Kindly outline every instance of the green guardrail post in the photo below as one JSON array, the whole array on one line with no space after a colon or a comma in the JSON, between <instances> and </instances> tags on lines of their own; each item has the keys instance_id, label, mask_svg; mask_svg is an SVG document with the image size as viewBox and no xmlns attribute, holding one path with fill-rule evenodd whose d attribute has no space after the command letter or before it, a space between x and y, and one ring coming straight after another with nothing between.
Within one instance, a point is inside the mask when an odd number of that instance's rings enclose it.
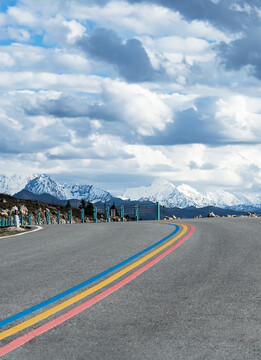
<instances>
[{"instance_id":1,"label":"green guardrail post","mask_svg":"<svg viewBox=\"0 0 261 360\"><path fill-rule=\"evenodd\" d=\"M72 224L72 210L69 210L68 215L69 223Z\"/></svg>"},{"instance_id":2,"label":"green guardrail post","mask_svg":"<svg viewBox=\"0 0 261 360\"><path fill-rule=\"evenodd\" d=\"M81 220L83 224L84 222L84 208L82 208L81 211Z\"/></svg>"},{"instance_id":3,"label":"green guardrail post","mask_svg":"<svg viewBox=\"0 0 261 360\"><path fill-rule=\"evenodd\" d=\"M109 206L106 206L106 218L107 222L110 222L110 210Z\"/></svg>"},{"instance_id":4,"label":"green guardrail post","mask_svg":"<svg viewBox=\"0 0 261 360\"><path fill-rule=\"evenodd\" d=\"M139 221L139 209L138 204L135 204L135 215L136 221Z\"/></svg>"},{"instance_id":5,"label":"green guardrail post","mask_svg":"<svg viewBox=\"0 0 261 360\"><path fill-rule=\"evenodd\" d=\"M41 225L40 218L40 212L38 212L37 215L37 224L40 225Z\"/></svg>"},{"instance_id":6,"label":"green guardrail post","mask_svg":"<svg viewBox=\"0 0 261 360\"><path fill-rule=\"evenodd\" d=\"M123 205L120 207L120 211L121 221L124 222L124 205Z\"/></svg>"},{"instance_id":7,"label":"green guardrail post","mask_svg":"<svg viewBox=\"0 0 261 360\"><path fill-rule=\"evenodd\" d=\"M23 214L20 214L20 225L23 226L24 225L23 220Z\"/></svg>"},{"instance_id":8,"label":"green guardrail post","mask_svg":"<svg viewBox=\"0 0 261 360\"><path fill-rule=\"evenodd\" d=\"M60 224L60 211L57 211L57 223Z\"/></svg>"},{"instance_id":9,"label":"green guardrail post","mask_svg":"<svg viewBox=\"0 0 261 360\"><path fill-rule=\"evenodd\" d=\"M28 215L28 225L32 225L32 215L30 212Z\"/></svg>"},{"instance_id":10,"label":"green guardrail post","mask_svg":"<svg viewBox=\"0 0 261 360\"><path fill-rule=\"evenodd\" d=\"M16 226L16 218L14 214L13 219L13 225Z\"/></svg>"},{"instance_id":11,"label":"green guardrail post","mask_svg":"<svg viewBox=\"0 0 261 360\"><path fill-rule=\"evenodd\" d=\"M0 226L3 227L4 225L4 217L0 217Z\"/></svg>"},{"instance_id":12,"label":"green guardrail post","mask_svg":"<svg viewBox=\"0 0 261 360\"><path fill-rule=\"evenodd\" d=\"M94 222L97 223L97 208L94 208L93 211Z\"/></svg>"},{"instance_id":13,"label":"green guardrail post","mask_svg":"<svg viewBox=\"0 0 261 360\"><path fill-rule=\"evenodd\" d=\"M6 218L5 221L5 226L8 226L8 223Z\"/></svg>"},{"instance_id":14,"label":"green guardrail post","mask_svg":"<svg viewBox=\"0 0 261 360\"><path fill-rule=\"evenodd\" d=\"M9 215L7 219L8 226L11 226L11 217Z\"/></svg>"},{"instance_id":15,"label":"green guardrail post","mask_svg":"<svg viewBox=\"0 0 261 360\"><path fill-rule=\"evenodd\" d=\"M160 220L160 205L158 201L156 204L155 219L156 220Z\"/></svg>"},{"instance_id":16,"label":"green guardrail post","mask_svg":"<svg viewBox=\"0 0 261 360\"><path fill-rule=\"evenodd\" d=\"M50 223L50 214L48 210L46 213L46 222L48 226Z\"/></svg>"}]
</instances>

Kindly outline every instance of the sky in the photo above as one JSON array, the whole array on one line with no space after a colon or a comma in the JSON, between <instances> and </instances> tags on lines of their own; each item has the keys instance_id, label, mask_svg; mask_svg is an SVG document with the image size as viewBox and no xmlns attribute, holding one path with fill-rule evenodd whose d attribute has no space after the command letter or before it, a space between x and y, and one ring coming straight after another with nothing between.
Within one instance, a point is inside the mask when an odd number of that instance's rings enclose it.
<instances>
[{"instance_id":1,"label":"sky","mask_svg":"<svg viewBox=\"0 0 261 360\"><path fill-rule=\"evenodd\" d=\"M261 188L261 0L156 0L139 1L125 0L48 0L42 1L28 0L0 1L0 173L8 175L15 173L46 173L63 182L93 184L118 193L128 187L147 186L156 178L164 178L177 185L186 183L203 192L219 188L239 194L259 194Z\"/></svg>"}]
</instances>

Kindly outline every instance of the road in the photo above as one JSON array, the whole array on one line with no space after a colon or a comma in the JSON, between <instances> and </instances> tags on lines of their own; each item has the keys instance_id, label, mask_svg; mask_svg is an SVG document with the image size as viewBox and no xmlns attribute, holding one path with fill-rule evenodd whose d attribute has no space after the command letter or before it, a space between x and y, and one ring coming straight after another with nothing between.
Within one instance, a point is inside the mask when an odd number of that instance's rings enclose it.
<instances>
[{"instance_id":1,"label":"road","mask_svg":"<svg viewBox=\"0 0 261 360\"><path fill-rule=\"evenodd\" d=\"M261 284L261 218L216 218L212 219L194 219L178 221L180 228L160 222L58 225L49 226L38 232L0 240L0 320L3 325L0 329L0 352L4 360L47 360L88 359L125 360L167 359L256 360L261 358L261 320L260 316ZM92 282L38 310L39 304L88 280ZM133 256L133 258L112 270L107 270ZM25 309L29 309L27 315L16 319ZM101 278L90 279L101 273ZM192 226L186 228L186 222ZM34 313L32 306L37 306ZM84 291L90 294L83 296Z\"/></svg>"}]
</instances>

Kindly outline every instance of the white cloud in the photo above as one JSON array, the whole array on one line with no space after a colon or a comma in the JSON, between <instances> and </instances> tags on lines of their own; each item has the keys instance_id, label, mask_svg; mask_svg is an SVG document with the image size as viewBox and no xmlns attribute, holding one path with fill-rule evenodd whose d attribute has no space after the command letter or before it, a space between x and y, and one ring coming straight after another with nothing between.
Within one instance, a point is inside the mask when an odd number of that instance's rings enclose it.
<instances>
[{"instance_id":1,"label":"white cloud","mask_svg":"<svg viewBox=\"0 0 261 360\"><path fill-rule=\"evenodd\" d=\"M96 22L99 26L117 29L120 31L132 31L137 34L148 34L156 36L161 36L166 33L174 35L202 37L211 40L223 40L227 41L229 37L209 24L202 21L193 21L189 22L183 19L181 15L177 12L172 11L164 7L143 2L140 3L130 4L124 1L112 1L103 7L83 4L75 2L71 3L71 7L70 11L73 16L79 19L87 19Z\"/></svg>"},{"instance_id":2,"label":"white cloud","mask_svg":"<svg viewBox=\"0 0 261 360\"><path fill-rule=\"evenodd\" d=\"M0 89L7 90L11 90L15 89L19 90L26 89L33 89L38 90L47 89L45 90L52 89L65 90L80 91L88 93L97 93L101 91L101 86L102 79L96 76L91 76L68 74L40 73L28 72L0 72Z\"/></svg>"},{"instance_id":3,"label":"white cloud","mask_svg":"<svg viewBox=\"0 0 261 360\"><path fill-rule=\"evenodd\" d=\"M8 27L0 29L0 40L4 40L9 39L15 40L21 42L26 42L30 40L31 37L30 32L22 28L8 26Z\"/></svg>"},{"instance_id":4,"label":"white cloud","mask_svg":"<svg viewBox=\"0 0 261 360\"><path fill-rule=\"evenodd\" d=\"M8 53L4 52L1 51L0 54L0 66L2 67L6 67L8 68L13 66L14 64L15 63L13 58Z\"/></svg>"},{"instance_id":5,"label":"white cloud","mask_svg":"<svg viewBox=\"0 0 261 360\"><path fill-rule=\"evenodd\" d=\"M3 58L7 58L11 61L4 61L3 63L0 58L0 63L2 62L2 69L4 69L4 65L9 71L10 67L12 63L12 70L22 72L23 70L27 70L35 72L45 72L63 73L61 72L80 73L88 74L91 67L89 61L84 57L73 49L62 49L56 48L47 49L36 46L14 43L8 46L4 46L0 47L1 54L3 54Z\"/></svg>"},{"instance_id":6,"label":"white cloud","mask_svg":"<svg viewBox=\"0 0 261 360\"><path fill-rule=\"evenodd\" d=\"M82 37L86 29L86 28L76 21L74 20L70 21L63 21L63 24L69 28L70 32L70 33L67 34L67 39L69 43L74 43L78 38Z\"/></svg>"},{"instance_id":7,"label":"white cloud","mask_svg":"<svg viewBox=\"0 0 261 360\"><path fill-rule=\"evenodd\" d=\"M171 108L176 112L185 110L194 107L194 101L197 99L198 95L194 94L186 94L174 93L172 94L166 94L160 95L160 98Z\"/></svg>"},{"instance_id":8,"label":"white cloud","mask_svg":"<svg viewBox=\"0 0 261 360\"><path fill-rule=\"evenodd\" d=\"M242 5L241 5L237 3L233 3L230 7L230 9L236 11L241 12L245 12L249 14L251 13L252 9L252 8L249 4L245 3Z\"/></svg>"},{"instance_id":9,"label":"white cloud","mask_svg":"<svg viewBox=\"0 0 261 360\"><path fill-rule=\"evenodd\" d=\"M131 5L126 1L110 1L98 7L99 2L50 0L41 1L29 0L19 0L19 6L9 7L6 13L0 13L0 39L21 42L0 47L0 125L4 135L0 147L2 152L9 151L8 156L0 159L0 167L20 171L25 169L30 172L68 173L68 169L77 176L92 174L94 180L105 174L128 174L144 176L163 176L175 183L188 182L203 191L219 186L240 191L253 189L261 185L261 148L260 144L261 128L260 82L248 75L247 68L230 72L219 67L214 44L223 41L228 42L242 35L227 31L223 32L206 21L186 20L177 12L151 2L137 2ZM93 27L110 28L125 40L132 38L139 39L147 52L154 68L165 74L161 79L145 83L129 84L118 79L116 70L111 66L83 56L75 43L85 33L91 32ZM185 111L193 107L200 120L204 117L215 124L217 136L221 134L229 143L254 142L258 144L215 146L207 146L200 144L150 146L142 144L144 137L163 134L174 121L173 129L175 130L175 113ZM55 102L66 105L65 100L70 101L69 111L78 105L83 111L74 117L55 113ZM247 2L241 7L236 1L233 6L235 16L243 12L251 16L254 10L260 15L260 8L252 9ZM195 104L200 98L212 97L219 98L216 104L217 110L213 110L215 104L204 99L203 104L196 109ZM90 107L95 109L93 116L85 116ZM43 36L44 46L39 45ZM218 5L219 0L210 0ZM21 45L29 41L31 45ZM102 74L97 77L90 74Z\"/></svg>"},{"instance_id":10,"label":"white cloud","mask_svg":"<svg viewBox=\"0 0 261 360\"><path fill-rule=\"evenodd\" d=\"M194 55L199 54L206 51L210 46L209 42L203 39L198 38L194 37L187 37L171 36L168 36L157 39L155 42L155 47L160 51L168 52L173 53L181 53L185 55Z\"/></svg>"},{"instance_id":11,"label":"white cloud","mask_svg":"<svg viewBox=\"0 0 261 360\"><path fill-rule=\"evenodd\" d=\"M158 94L142 87L142 86L135 84L128 84L124 82L108 80L105 80L103 84L104 88L102 95L105 103L105 112L108 112L112 116L130 125L130 127L135 129L139 134L147 136L148 135L153 135L155 130L164 130L166 125L167 124L172 122L172 111L164 102Z\"/></svg>"},{"instance_id":12,"label":"white cloud","mask_svg":"<svg viewBox=\"0 0 261 360\"><path fill-rule=\"evenodd\" d=\"M20 7L12 6L14 7L9 7L7 12L8 16L12 18L13 21L17 24L21 25L34 26L37 22L37 18L31 12Z\"/></svg>"},{"instance_id":13,"label":"white cloud","mask_svg":"<svg viewBox=\"0 0 261 360\"><path fill-rule=\"evenodd\" d=\"M91 120L90 122L91 126L94 130L98 130L102 128L102 125L100 121L98 120Z\"/></svg>"},{"instance_id":14,"label":"white cloud","mask_svg":"<svg viewBox=\"0 0 261 360\"><path fill-rule=\"evenodd\" d=\"M156 174L151 172L151 168L158 165L158 166L165 165L171 166L172 164L171 160L167 158L161 150L157 149L153 149L152 147L139 145L125 145L124 150L131 155L135 156L133 157L135 158L130 161L133 163L134 167L138 166L139 170L143 173L144 173L144 171L148 173L148 171L151 175L155 175Z\"/></svg>"},{"instance_id":15,"label":"white cloud","mask_svg":"<svg viewBox=\"0 0 261 360\"><path fill-rule=\"evenodd\" d=\"M261 110L260 99L256 98L250 98L246 96L232 96L228 99L225 100L221 99L216 103L219 109L216 114L216 118L220 121L223 127L223 134L236 141L259 141L261 133Z\"/></svg>"}]
</instances>

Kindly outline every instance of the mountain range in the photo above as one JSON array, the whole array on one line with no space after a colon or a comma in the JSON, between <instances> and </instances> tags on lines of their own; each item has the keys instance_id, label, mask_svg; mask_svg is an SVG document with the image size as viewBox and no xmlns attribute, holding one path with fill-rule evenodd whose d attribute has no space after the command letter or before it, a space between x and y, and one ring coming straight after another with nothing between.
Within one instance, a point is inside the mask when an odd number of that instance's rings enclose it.
<instances>
[{"instance_id":1,"label":"mountain range","mask_svg":"<svg viewBox=\"0 0 261 360\"><path fill-rule=\"evenodd\" d=\"M257 203L253 203L245 197L237 197L231 193L220 189L213 192L209 192L205 194L202 194L192 187L186 184L183 184L177 187L169 181L162 179L156 179L150 186L146 187L131 188L126 190L120 197L123 199L137 200L142 201L159 201L161 204L171 208L176 207L184 208L193 207L199 208L209 206L224 208L233 208L238 210L242 210L248 208L261 207L261 200L257 199Z\"/></svg>"},{"instance_id":2,"label":"mountain range","mask_svg":"<svg viewBox=\"0 0 261 360\"><path fill-rule=\"evenodd\" d=\"M20 197L30 197L29 193L39 196L45 194L59 200L84 199L85 201L98 202L108 201L113 199L121 201L154 202L158 201L160 204L170 208L176 207L181 208L187 208L191 207L198 208L209 206L213 206L221 208L227 208L237 210L253 210L261 208L261 201L260 197L254 202L245 197L238 197L229 192L219 189L213 192L203 194L186 184L176 186L167 180L161 179L157 179L148 187L143 186L135 188L129 188L115 198L111 193L96 186L92 185L83 185L75 184L71 185L65 184L61 184L48 175L43 174L39 175L15 175L8 177L4 175L0 176L0 192L15 196L18 192Z\"/></svg>"}]
</instances>

